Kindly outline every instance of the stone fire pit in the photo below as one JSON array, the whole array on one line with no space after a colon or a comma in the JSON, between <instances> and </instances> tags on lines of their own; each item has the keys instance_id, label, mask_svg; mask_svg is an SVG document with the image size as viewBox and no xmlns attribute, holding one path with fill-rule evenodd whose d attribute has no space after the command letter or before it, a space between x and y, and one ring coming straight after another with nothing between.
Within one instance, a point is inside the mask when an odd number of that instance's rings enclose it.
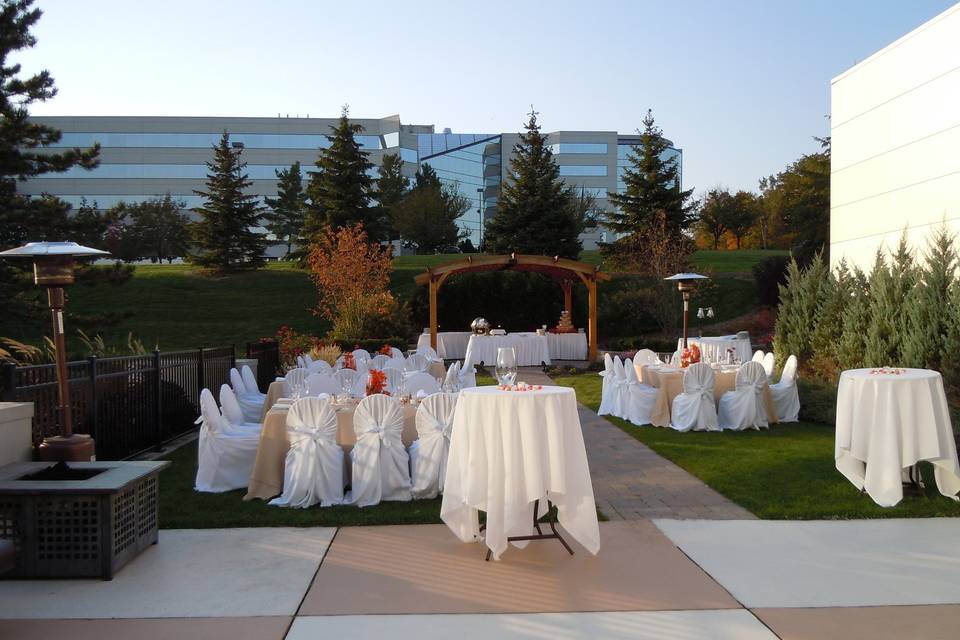
<instances>
[{"instance_id":1,"label":"stone fire pit","mask_svg":"<svg viewBox=\"0 0 960 640\"><path fill-rule=\"evenodd\" d=\"M53 469L50 462L19 462L0 467L0 540L13 541L16 557L15 569L3 577L37 578L42 577L97 577L112 579L114 573L148 546L157 542L159 497L158 492L159 472L171 463L141 461L105 462L70 462L67 469Z\"/></svg>"}]
</instances>

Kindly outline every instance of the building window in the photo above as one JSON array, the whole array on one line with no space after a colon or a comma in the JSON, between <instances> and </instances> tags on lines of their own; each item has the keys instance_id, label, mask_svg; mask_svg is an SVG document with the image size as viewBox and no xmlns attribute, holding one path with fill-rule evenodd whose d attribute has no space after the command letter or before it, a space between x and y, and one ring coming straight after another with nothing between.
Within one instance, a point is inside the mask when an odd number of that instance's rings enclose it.
<instances>
[{"instance_id":1,"label":"building window","mask_svg":"<svg viewBox=\"0 0 960 640\"><path fill-rule=\"evenodd\" d=\"M548 146L553 154L608 154L608 145L605 143L556 143Z\"/></svg>"},{"instance_id":2,"label":"building window","mask_svg":"<svg viewBox=\"0 0 960 640\"><path fill-rule=\"evenodd\" d=\"M560 176L607 176L607 165L559 165Z\"/></svg>"},{"instance_id":3,"label":"building window","mask_svg":"<svg viewBox=\"0 0 960 640\"><path fill-rule=\"evenodd\" d=\"M209 148L219 143L223 132L199 133L130 133L64 132L60 141L48 146L57 148L70 147L89 147L96 143L106 148ZM245 149L310 149L329 148L330 142L325 134L279 134L239 133L229 132L231 142L243 144ZM373 150L383 148L380 135L358 135L354 137L362 149Z\"/></svg>"}]
</instances>

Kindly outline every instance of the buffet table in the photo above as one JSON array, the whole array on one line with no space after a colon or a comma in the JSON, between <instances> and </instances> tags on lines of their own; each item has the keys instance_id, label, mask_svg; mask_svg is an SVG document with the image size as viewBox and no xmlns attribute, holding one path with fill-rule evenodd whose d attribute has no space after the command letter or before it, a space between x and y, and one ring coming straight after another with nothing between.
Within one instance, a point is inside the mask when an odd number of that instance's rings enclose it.
<instances>
[{"instance_id":1,"label":"buffet table","mask_svg":"<svg viewBox=\"0 0 960 640\"><path fill-rule=\"evenodd\" d=\"M734 349L734 357L741 362L750 361L752 355L750 338L739 338L735 335L708 337L700 338L688 337L688 347L696 344L700 349L704 361L715 363L722 363L727 362L727 349ZM683 341L681 337L678 341L678 351L683 349Z\"/></svg>"},{"instance_id":2,"label":"buffet table","mask_svg":"<svg viewBox=\"0 0 960 640\"><path fill-rule=\"evenodd\" d=\"M275 406L268 411L264 419L255 461L248 488L243 500L262 499L266 500L282 494L286 454L289 449L289 443L286 426L286 418L289 406ZM349 454L357 440L353 426L353 417L357 403L351 402L337 407L338 432L337 443L344 449L345 476L349 477L350 458ZM416 404L406 404L401 406L404 418L402 441L407 448L417 437L415 418L417 409Z\"/></svg>"},{"instance_id":3,"label":"buffet table","mask_svg":"<svg viewBox=\"0 0 960 640\"><path fill-rule=\"evenodd\" d=\"M903 471L912 467L919 461L928 461L933 464L936 483L941 494L956 500L960 487L960 470L949 411L940 374L936 371L920 369L856 369L842 372L838 385L836 421L835 463L838 470L858 488L863 490L880 506L888 507L898 504L903 497L902 481Z\"/></svg>"},{"instance_id":4,"label":"buffet table","mask_svg":"<svg viewBox=\"0 0 960 640\"><path fill-rule=\"evenodd\" d=\"M636 369L640 382L650 385L658 389L658 395L651 416L651 425L661 427L669 427L671 420L671 411L674 398L683 392L683 369L670 368L659 365L642 365ZM714 369L715 376L714 397L718 403L723 394L736 388L737 367L728 368ZM765 385L763 393L764 403L767 409L768 423L773 424L778 422L777 413L769 385Z\"/></svg>"},{"instance_id":5,"label":"buffet table","mask_svg":"<svg viewBox=\"0 0 960 640\"><path fill-rule=\"evenodd\" d=\"M516 366L539 366L543 363L547 364L551 363L547 337L531 333L517 333L501 336L470 335L463 366L475 365L482 362L487 366L495 366L498 348L513 347L516 354Z\"/></svg>"},{"instance_id":6,"label":"buffet table","mask_svg":"<svg viewBox=\"0 0 960 640\"><path fill-rule=\"evenodd\" d=\"M546 512L547 499L557 507L557 519L564 529L592 554L598 553L600 545L599 531L593 491L574 390L566 387L545 386L538 391L505 391L493 386L461 390L453 423L440 517L459 539L465 542L480 541L478 509L486 512L484 542L497 560L511 542L518 547L525 547L526 541L512 541L507 538L532 535L535 503L539 512Z\"/></svg>"},{"instance_id":7,"label":"buffet table","mask_svg":"<svg viewBox=\"0 0 960 640\"><path fill-rule=\"evenodd\" d=\"M441 332L437 334L437 347L436 351L438 356L444 359L453 360L461 360L466 356L467 345L472 332L466 332ZM430 333L423 333L419 336L417 345L418 349L430 346Z\"/></svg>"}]
</instances>

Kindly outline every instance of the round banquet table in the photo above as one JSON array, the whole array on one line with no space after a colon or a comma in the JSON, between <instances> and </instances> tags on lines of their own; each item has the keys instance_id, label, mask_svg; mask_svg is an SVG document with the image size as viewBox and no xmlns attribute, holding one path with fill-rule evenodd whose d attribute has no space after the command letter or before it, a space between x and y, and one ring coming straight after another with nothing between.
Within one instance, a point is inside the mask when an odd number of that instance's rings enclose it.
<instances>
[{"instance_id":1,"label":"round banquet table","mask_svg":"<svg viewBox=\"0 0 960 640\"><path fill-rule=\"evenodd\" d=\"M494 387L467 388L460 392L453 423L440 517L460 540L470 543L479 540L478 509L486 512L485 544L498 559L508 546L508 537L530 535L533 531L533 508L536 500L544 511L547 499L557 506L558 521L568 533L593 554L598 553L600 545L596 508L574 390L563 387L546 386L536 391L504 391ZM519 547L526 543L512 542Z\"/></svg>"},{"instance_id":2,"label":"round banquet table","mask_svg":"<svg viewBox=\"0 0 960 640\"><path fill-rule=\"evenodd\" d=\"M437 347L436 351L439 357L446 359L462 359L466 356L467 345L472 332L438 332L437 337ZM427 332L420 335L418 339L418 348L430 346L430 334Z\"/></svg>"},{"instance_id":3,"label":"round banquet table","mask_svg":"<svg viewBox=\"0 0 960 640\"><path fill-rule=\"evenodd\" d=\"M539 366L543 363L547 364L551 363L547 337L538 335L534 333L520 333L496 336L472 335L469 340L463 366L475 365L481 362L488 366L495 366L498 350L502 347L513 347L516 354L517 366Z\"/></svg>"},{"instance_id":4,"label":"round banquet table","mask_svg":"<svg viewBox=\"0 0 960 640\"><path fill-rule=\"evenodd\" d=\"M750 361L752 356L751 347L751 342L749 338L739 338L735 335L698 338L688 336L688 346L698 345L705 360L710 362L717 363L727 362L727 349L734 349L734 357L742 362ZM683 349L683 341L681 337L678 341L678 351Z\"/></svg>"},{"instance_id":5,"label":"round banquet table","mask_svg":"<svg viewBox=\"0 0 960 640\"><path fill-rule=\"evenodd\" d=\"M271 407L264 419L254 465L247 492L243 500L262 499L270 499L282 494L286 453L290 447L287 433L286 421L289 405ZM353 427L353 415L358 403L352 402L344 406L338 406L337 411L338 428L337 442L344 451L344 461L345 481L350 477L350 459L349 454L356 442L356 437ZM402 406L404 421L402 441L407 448L417 437L415 417L418 405L406 404Z\"/></svg>"},{"instance_id":6,"label":"round banquet table","mask_svg":"<svg viewBox=\"0 0 960 640\"><path fill-rule=\"evenodd\" d=\"M842 372L838 385L835 451L836 468L859 489L863 489L880 506L895 506L903 497L902 480L904 471L923 459L934 465L936 483L941 494L957 500L956 494L960 491L960 467L941 375L935 371L920 369L899 369L900 373L880 373L874 369L856 369Z\"/></svg>"},{"instance_id":7,"label":"round banquet table","mask_svg":"<svg viewBox=\"0 0 960 640\"><path fill-rule=\"evenodd\" d=\"M640 365L636 369L640 382L651 385L659 390L651 416L651 425L661 427L666 427L670 425L673 399L683 392L683 369L679 369L660 365ZM736 380L737 368L714 368L715 377L714 396L718 403L723 394L736 388ZM773 424L778 422L778 417L769 384L764 386L763 395L764 403L767 409L768 423Z\"/></svg>"}]
</instances>

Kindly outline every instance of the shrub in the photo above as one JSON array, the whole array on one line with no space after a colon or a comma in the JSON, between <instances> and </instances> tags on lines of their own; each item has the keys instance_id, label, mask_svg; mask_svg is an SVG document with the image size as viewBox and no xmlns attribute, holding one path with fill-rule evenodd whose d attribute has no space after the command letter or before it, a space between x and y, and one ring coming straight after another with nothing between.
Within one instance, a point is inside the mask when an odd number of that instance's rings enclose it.
<instances>
[{"instance_id":1,"label":"shrub","mask_svg":"<svg viewBox=\"0 0 960 640\"><path fill-rule=\"evenodd\" d=\"M835 384L806 380L801 378L797 380L799 394L801 399L800 420L807 422L812 422L831 425L835 424L836 416L837 389Z\"/></svg>"},{"instance_id":2,"label":"shrub","mask_svg":"<svg viewBox=\"0 0 960 640\"><path fill-rule=\"evenodd\" d=\"M756 287L759 304L763 306L776 307L780 302L780 287L787 284L787 268L790 261L790 257L783 255L774 255L765 258L752 267L752 272Z\"/></svg>"}]
</instances>

